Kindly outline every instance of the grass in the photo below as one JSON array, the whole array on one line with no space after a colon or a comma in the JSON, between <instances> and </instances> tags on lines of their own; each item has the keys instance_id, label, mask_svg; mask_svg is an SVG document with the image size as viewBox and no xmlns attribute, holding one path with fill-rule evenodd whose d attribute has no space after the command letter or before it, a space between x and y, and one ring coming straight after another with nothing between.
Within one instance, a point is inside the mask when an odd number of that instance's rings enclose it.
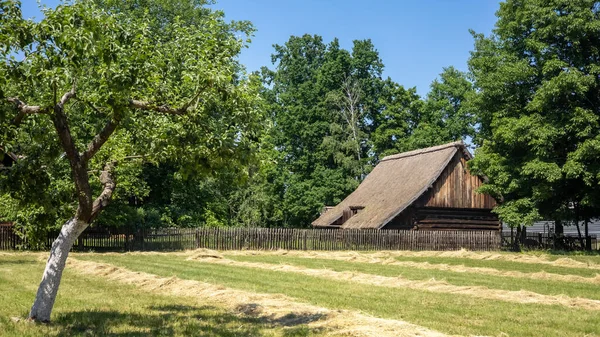
<instances>
[{"instance_id":1,"label":"grass","mask_svg":"<svg viewBox=\"0 0 600 337\"><path fill-rule=\"evenodd\" d=\"M509 277L501 277L483 274L434 270L429 270L399 266L321 259L271 255L237 256L226 256L227 258L238 261L257 262L276 264L282 263L314 269L321 269L325 268L337 271L349 271L393 277L401 276L411 280L428 280L432 278L439 280L444 280L453 285L466 286L483 286L494 289L509 290L513 291L524 290L550 295L558 295L563 294L572 297L582 297L600 300L600 284L571 283L566 286L563 282L543 280L537 280Z\"/></svg>"},{"instance_id":2,"label":"grass","mask_svg":"<svg viewBox=\"0 0 600 337\"><path fill-rule=\"evenodd\" d=\"M282 327L258 318L240 316L217 306L207 305L199 299L165 296L140 291L134 286L112 283L100 278L80 275L67 269L64 274L50 324L35 324L24 321L14 322L12 317L24 318L27 314L34 297L44 266L36 254L21 253L13 255L0 255L0 336L207 336L233 337L238 336L280 336L285 337L314 335L312 331L305 326Z\"/></svg>"},{"instance_id":3,"label":"grass","mask_svg":"<svg viewBox=\"0 0 600 337\"><path fill-rule=\"evenodd\" d=\"M513 261L497 260L483 260L466 258L446 257L424 257L400 256L395 258L397 261L427 262L435 264L463 265L467 267L484 267L507 271L518 271L526 273L531 273L544 271L550 273L569 275L576 275L586 277L594 277L595 275L600 273L600 270L595 269L573 268L545 264L527 263Z\"/></svg>"},{"instance_id":4,"label":"grass","mask_svg":"<svg viewBox=\"0 0 600 337\"><path fill-rule=\"evenodd\" d=\"M403 320L445 333L469 335L499 335L503 333L513 336L589 336L600 335L600 316L597 311L588 311L581 309L573 309L553 305L521 304L481 299L469 296L433 293L408 289L367 286L350 282L281 272L233 266L219 265L185 260L184 257L166 254L149 256L131 254L117 255L79 254L76 258L114 264L131 270L145 272L167 277L176 276L180 278L208 282L242 290L265 293L282 293L302 301L329 308L359 310L378 317Z\"/></svg>"},{"instance_id":5,"label":"grass","mask_svg":"<svg viewBox=\"0 0 600 337\"><path fill-rule=\"evenodd\" d=\"M586 251L548 251L548 253L542 253L544 257L548 258L550 260L554 260L562 258L570 258L577 261L587 263L600 264L600 250L595 250L590 252ZM525 254L540 255L540 252L536 251L530 251Z\"/></svg>"}]
</instances>

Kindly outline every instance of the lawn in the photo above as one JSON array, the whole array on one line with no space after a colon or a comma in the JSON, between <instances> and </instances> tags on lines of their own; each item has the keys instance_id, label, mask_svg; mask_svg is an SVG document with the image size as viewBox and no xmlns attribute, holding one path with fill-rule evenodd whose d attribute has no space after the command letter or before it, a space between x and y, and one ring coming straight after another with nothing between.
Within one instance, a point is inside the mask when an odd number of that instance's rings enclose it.
<instances>
[{"instance_id":1,"label":"lawn","mask_svg":"<svg viewBox=\"0 0 600 337\"><path fill-rule=\"evenodd\" d=\"M587 277L592 277L600 273L600 270L595 269L575 268L571 268L564 266L554 266L546 264L524 263L512 261L496 260L482 260L465 258L447 257L429 257L407 256L399 256L394 258L399 261L403 261L426 262L438 264L463 265L469 267L485 267L509 271L515 271L528 272L530 273L544 271L550 273L569 275L575 275Z\"/></svg>"},{"instance_id":2,"label":"lawn","mask_svg":"<svg viewBox=\"0 0 600 337\"><path fill-rule=\"evenodd\" d=\"M182 298L141 291L135 286L116 283L97 277L85 276L67 268L65 272L50 324L34 324L22 320L14 322L26 316L31 305L44 267L43 258L38 254L20 253L8 255L0 253L0 336L207 336L232 336L301 336L316 335L303 325L291 326L281 326L257 317L241 315L199 298Z\"/></svg>"},{"instance_id":3,"label":"lawn","mask_svg":"<svg viewBox=\"0 0 600 337\"><path fill-rule=\"evenodd\" d=\"M78 254L78 259L108 263L129 269L168 277L175 276L182 279L202 281L253 292L285 294L298 300L329 308L361 311L373 316L406 321L448 334L473 335L499 335L503 333L513 336L600 336L600 316L598 311L552 305L512 303L453 294L435 293L417 290L364 285L349 281L244 267L223 265L187 260L185 256L161 254L150 257L133 254L112 254L108 255L88 254ZM364 267L363 272L391 275L398 274L397 266L384 266L373 270L371 265L358 263L335 261L324 266L322 261L309 262L311 268L336 268L357 270ZM590 298L598 298L597 285L583 290L577 286L569 292L585 295L588 290ZM298 264L299 259L291 257L271 256L272 263ZM497 282L486 282L487 286L505 289L504 283L524 281L504 278ZM531 284L531 289L542 293L549 286L542 282L538 288ZM462 284L468 284L468 278L474 283L478 283L479 275L470 275ZM452 272L434 274L443 279L452 279ZM558 284L553 284L549 292L557 292ZM572 284L562 284L571 290ZM422 271L411 271L418 274Z\"/></svg>"},{"instance_id":4,"label":"lawn","mask_svg":"<svg viewBox=\"0 0 600 337\"><path fill-rule=\"evenodd\" d=\"M208 284L222 291L220 299L230 290L236 292L237 301L243 301L244 294L257 294L277 299L282 295L292 304L313 306L349 316L355 314L391 322L406 322L430 331L453 335L564 336L600 336L600 311L577 307L531 303L516 303L509 300L492 300L473 296L408 288L393 288L383 285L367 285L348 279L265 269L261 265L287 265L313 270L326 270L403 278L423 283L433 278L458 286L478 286L508 292L524 289L538 294L600 299L600 284L503 277L466 272L412 268L403 266L277 254L237 254L213 252L224 260L232 260L232 265L216 263L209 259L192 260L196 252L181 253L71 254L72 261L81 261L66 269L50 325L39 325L15 320L26 316L43 269L43 255L30 253L0 254L0 332L1 336L148 336L323 336L342 331L325 326L319 328L302 321L292 324L283 324L280 320L267 319L269 312L256 316L192 292L179 296L166 292L167 286L145 287L134 282L110 277L110 271L93 275L81 269L86 263L116 268L169 281L180 280L189 286ZM560 275L593 276L597 270L496 260L431 257L398 257L398 259L434 263L459 264L525 272L545 271ZM236 263L255 262L256 267L236 265ZM354 336L350 330L346 335Z\"/></svg>"},{"instance_id":5,"label":"lawn","mask_svg":"<svg viewBox=\"0 0 600 337\"><path fill-rule=\"evenodd\" d=\"M328 269L336 271L347 271L394 277L399 276L412 280L427 280L431 279L444 280L451 284L461 286L484 286L490 288L514 291L525 290L548 295L559 295L563 294L572 297L580 297L600 300L600 284L578 283L571 283L567 288L563 282L506 277L464 272L455 272L443 270L429 270L399 266L334 260L283 256L272 256L250 255L246 256L234 255L225 255L226 257L237 261L260 262L295 265L315 269ZM536 266L530 266L534 271ZM487 264L489 268L494 264ZM498 261L499 266L503 261Z\"/></svg>"}]
</instances>

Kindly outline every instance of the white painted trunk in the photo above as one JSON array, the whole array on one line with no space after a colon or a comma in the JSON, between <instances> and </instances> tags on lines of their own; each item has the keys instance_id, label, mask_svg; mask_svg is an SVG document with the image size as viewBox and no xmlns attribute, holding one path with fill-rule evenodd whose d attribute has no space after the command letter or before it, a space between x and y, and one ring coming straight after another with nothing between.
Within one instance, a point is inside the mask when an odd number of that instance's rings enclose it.
<instances>
[{"instance_id":1,"label":"white painted trunk","mask_svg":"<svg viewBox=\"0 0 600 337\"><path fill-rule=\"evenodd\" d=\"M73 218L64 224L59 235L52 245L51 250L35 300L29 315L30 319L41 322L49 322L52 310L56 297L68 255L75 241L88 225L86 222L80 221Z\"/></svg>"}]
</instances>

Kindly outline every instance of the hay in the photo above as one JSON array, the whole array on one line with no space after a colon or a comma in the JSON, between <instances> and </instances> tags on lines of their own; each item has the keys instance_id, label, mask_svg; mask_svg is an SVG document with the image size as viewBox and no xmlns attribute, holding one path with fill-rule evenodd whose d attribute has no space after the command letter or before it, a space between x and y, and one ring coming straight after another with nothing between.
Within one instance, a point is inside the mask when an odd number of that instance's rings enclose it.
<instances>
[{"instance_id":1,"label":"hay","mask_svg":"<svg viewBox=\"0 0 600 337\"><path fill-rule=\"evenodd\" d=\"M586 277L575 275L554 274L542 271L541 272L529 273L517 271L506 271L485 267L469 267L462 265L436 264L427 262L399 261L389 257L375 257L371 254L365 254L342 252L325 253L319 252L303 253L305 252L293 252L291 255L303 258L313 258L333 260L374 264L391 265L428 270L437 270L464 273L474 273L505 277L522 278L536 280L543 280L563 282L570 282L594 284L600 284L600 273L593 277ZM196 259L203 254L193 254L187 259ZM257 255L257 252L243 252L247 255ZM289 255L288 252L280 252L281 255ZM237 252L229 255L242 255Z\"/></svg>"},{"instance_id":2,"label":"hay","mask_svg":"<svg viewBox=\"0 0 600 337\"><path fill-rule=\"evenodd\" d=\"M197 281L185 280L174 277L166 278L151 274L140 272L135 272L108 264L79 260L72 258L68 262L70 267L83 274L99 276L126 284L132 284L145 291L189 298L196 298L204 303L208 302L215 305L227 308L242 315L259 317L267 322L287 326L297 324L307 324L309 327L327 329L331 336L379 337L410 336L439 337L448 335L403 321L376 318L352 311L337 311L298 302L284 295L253 293ZM209 258L211 260L218 261L222 259Z\"/></svg>"},{"instance_id":3,"label":"hay","mask_svg":"<svg viewBox=\"0 0 600 337\"><path fill-rule=\"evenodd\" d=\"M481 286L459 286L450 284L446 282L433 279L425 281L419 280L411 280L400 277L392 277L352 272L339 272L327 269L314 269L282 264L278 265L266 263L242 262L226 259L197 259L201 262L260 269L284 272L291 272L311 276L339 280L344 280L367 285L397 288L404 288L439 293L458 294L494 300L498 300L515 303L553 305L560 305L571 308L576 308L588 310L600 310L600 301L586 298L572 298L565 295L546 295L528 291L511 291L489 288Z\"/></svg>"},{"instance_id":4,"label":"hay","mask_svg":"<svg viewBox=\"0 0 600 337\"><path fill-rule=\"evenodd\" d=\"M543 264L560 267L576 268L600 270L600 264L582 262L569 258L560 258L554 261L550 260L544 255L540 256L526 254L489 252L475 252L462 249L457 251L387 251L372 253L362 253L350 251L336 251L332 252L318 251L265 251L257 252L237 251L227 252L227 254L234 255L286 255L302 257L309 257L329 259L343 259L350 260L352 259L364 261L371 259L375 260L380 259L389 259L386 261L378 260L378 263L390 263L394 262L394 257L431 257L462 258L478 260L498 260L534 264Z\"/></svg>"},{"instance_id":5,"label":"hay","mask_svg":"<svg viewBox=\"0 0 600 337\"><path fill-rule=\"evenodd\" d=\"M393 252L394 256L413 256L418 257L422 256L427 257L440 257L463 258L482 260L498 260L534 264L543 264L561 267L592 269L596 269L600 270L600 265L592 263L587 263L568 258L560 258L553 261L549 259L544 255L537 256L537 255L522 254L512 253L514 254L491 252L474 252L462 249L458 251L434 252Z\"/></svg>"}]
</instances>

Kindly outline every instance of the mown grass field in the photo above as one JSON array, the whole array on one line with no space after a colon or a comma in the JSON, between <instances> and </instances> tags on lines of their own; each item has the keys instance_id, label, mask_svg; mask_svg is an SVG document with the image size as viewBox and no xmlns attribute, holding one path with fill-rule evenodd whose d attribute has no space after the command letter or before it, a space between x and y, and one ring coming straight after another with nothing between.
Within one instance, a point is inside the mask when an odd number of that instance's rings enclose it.
<instances>
[{"instance_id":1,"label":"mown grass field","mask_svg":"<svg viewBox=\"0 0 600 337\"><path fill-rule=\"evenodd\" d=\"M552 336L600 336L600 256L569 257L546 255L470 253L463 256L449 256L443 253L313 253L225 252L192 251L183 253L73 254L71 258L80 262L67 268L56 305L52 325L39 325L13 321L12 317L25 317L44 265L38 254L22 254L0 255L0 334L11 336L61 336L84 335L139 336L149 335L214 336L319 336L323 335L378 336L376 326L366 332L362 329L370 317L380 318L381 327L399 322L413 324L404 331L387 331L387 335L412 335L411 327L422 327L421 335ZM364 323L348 322L350 328L343 330L340 321L328 323L326 315L366 317ZM316 315L311 319L275 319L275 317L301 317L306 311L305 305L332 310L328 314ZM271 299L290 302L283 314L273 311L269 305ZM205 292L191 290L216 285L219 298ZM172 282L184 282L173 296ZM262 298L250 298L243 294L261 294ZM157 286L151 286L149 277L156 277ZM131 279L132 275L146 277L136 281ZM137 274L122 274L125 270ZM248 306L254 310L239 310Z\"/></svg>"}]
</instances>

